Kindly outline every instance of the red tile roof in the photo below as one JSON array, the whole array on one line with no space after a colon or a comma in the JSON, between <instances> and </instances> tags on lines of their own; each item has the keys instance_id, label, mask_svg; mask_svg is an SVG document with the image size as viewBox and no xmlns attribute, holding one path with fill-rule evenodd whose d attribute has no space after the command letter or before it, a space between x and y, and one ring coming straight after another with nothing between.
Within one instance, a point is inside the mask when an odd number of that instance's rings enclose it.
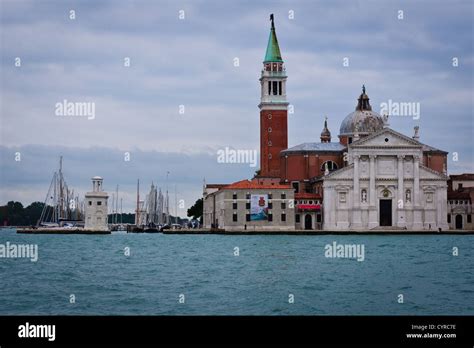
<instances>
[{"instance_id":1,"label":"red tile roof","mask_svg":"<svg viewBox=\"0 0 474 348\"><path fill-rule=\"evenodd\" d=\"M321 195L320 194L312 193L295 193L295 199L321 199Z\"/></svg>"},{"instance_id":2,"label":"red tile roof","mask_svg":"<svg viewBox=\"0 0 474 348\"><path fill-rule=\"evenodd\" d=\"M462 173L464 174L450 175L450 179L455 180L474 180L474 173Z\"/></svg>"},{"instance_id":3,"label":"red tile roof","mask_svg":"<svg viewBox=\"0 0 474 348\"><path fill-rule=\"evenodd\" d=\"M222 188L229 189L290 189L293 188L289 185L274 184L274 185L265 184L261 184L257 182L253 181L246 180L242 180L231 184L224 187Z\"/></svg>"},{"instance_id":4,"label":"red tile roof","mask_svg":"<svg viewBox=\"0 0 474 348\"><path fill-rule=\"evenodd\" d=\"M217 188L219 189L223 187L227 186L227 184L206 184L206 188Z\"/></svg>"}]
</instances>

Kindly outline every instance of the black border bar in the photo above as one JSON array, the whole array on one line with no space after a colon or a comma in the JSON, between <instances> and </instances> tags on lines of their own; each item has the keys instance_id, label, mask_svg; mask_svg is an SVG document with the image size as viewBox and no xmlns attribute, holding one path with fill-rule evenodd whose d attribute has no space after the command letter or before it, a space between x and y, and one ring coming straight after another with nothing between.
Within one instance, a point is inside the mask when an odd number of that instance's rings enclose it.
<instances>
[{"instance_id":1,"label":"black border bar","mask_svg":"<svg viewBox=\"0 0 474 348\"><path fill-rule=\"evenodd\" d=\"M134 346L146 344L216 344L220 345L233 344L282 344L292 346L298 344L324 344L329 345L340 344L347 345L362 344L425 345L466 346L473 347L474 339L474 316L0 316L0 347L4 347L32 345L37 346L101 344L99 345L125 345ZM18 336L19 326L28 323L32 325L55 325L55 341L51 342L46 338L22 338ZM456 338L407 338L407 334L413 333L430 334L455 334ZM422 325L432 329L419 330Z\"/></svg>"}]
</instances>

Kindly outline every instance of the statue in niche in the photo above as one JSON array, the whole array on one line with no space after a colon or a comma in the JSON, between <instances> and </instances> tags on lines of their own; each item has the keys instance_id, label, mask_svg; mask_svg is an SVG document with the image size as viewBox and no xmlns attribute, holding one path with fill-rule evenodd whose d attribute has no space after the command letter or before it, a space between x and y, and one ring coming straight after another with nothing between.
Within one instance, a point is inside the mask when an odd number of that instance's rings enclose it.
<instances>
[{"instance_id":1,"label":"statue in niche","mask_svg":"<svg viewBox=\"0 0 474 348\"><path fill-rule=\"evenodd\" d=\"M361 195L361 201L364 203L368 202L367 201L367 191L364 189L363 188Z\"/></svg>"},{"instance_id":2,"label":"statue in niche","mask_svg":"<svg viewBox=\"0 0 474 348\"><path fill-rule=\"evenodd\" d=\"M411 202L411 190L407 189L406 192L406 201L407 203Z\"/></svg>"}]
</instances>

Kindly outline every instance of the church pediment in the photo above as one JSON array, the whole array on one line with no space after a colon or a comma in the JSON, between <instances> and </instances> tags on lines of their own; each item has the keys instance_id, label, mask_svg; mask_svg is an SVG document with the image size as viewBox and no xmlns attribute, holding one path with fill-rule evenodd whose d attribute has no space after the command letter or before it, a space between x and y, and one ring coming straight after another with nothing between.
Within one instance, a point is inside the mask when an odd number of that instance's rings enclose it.
<instances>
[{"instance_id":1,"label":"church pediment","mask_svg":"<svg viewBox=\"0 0 474 348\"><path fill-rule=\"evenodd\" d=\"M352 180L354 175L354 169L352 164L350 165L342 168L332 172L327 175L322 179L327 180L343 180L347 179L348 180Z\"/></svg>"},{"instance_id":2,"label":"church pediment","mask_svg":"<svg viewBox=\"0 0 474 348\"><path fill-rule=\"evenodd\" d=\"M422 165L420 165L420 169L419 174L420 179L430 179L445 180L449 179L444 174L440 173Z\"/></svg>"},{"instance_id":3,"label":"church pediment","mask_svg":"<svg viewBox=\"0 0 474 348\"><path fill-rule=\"evenodd\" d=\"M377 133L372 134L357 141L348 146L352 148L364 147L368 147L391 146L400 146L417 148L421 148L422 144L415 140L402 134L395 131L389 128L385 128Z\"/></svg>"}]
</instances>

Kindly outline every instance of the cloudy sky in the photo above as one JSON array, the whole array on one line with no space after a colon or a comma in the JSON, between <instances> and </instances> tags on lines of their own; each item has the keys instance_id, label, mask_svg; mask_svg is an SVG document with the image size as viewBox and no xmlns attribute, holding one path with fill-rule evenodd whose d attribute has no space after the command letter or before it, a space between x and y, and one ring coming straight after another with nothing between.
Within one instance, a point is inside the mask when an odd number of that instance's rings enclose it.
<instances>
[{"instance_id":1,"label":"cloudy sky","mask_svg":"<svg viewBox=\"0 0 474 348\"><path fill-rule=\"evenodd\" d=\"M335 142L343 118L354 109L362 84L366 85L374 110L379 111L381 102L419 102L421 114L418 120L406 116L390 117L391 128L411 136L415 125L420 125L420 141L449 152L449 173L473 172L473 30L474 6L472 1L238 1L153 1L149 0L79 1L48 0L42 1L1 0L1 60L0 151L1 167L0 204L17 199L25 204L43 199L60 155L64 156L64 170L68 183L78 192L88 191L92 175L101 175L109 192L118 184L123 192L125 210L133 210L137 177L147 189L152 180L164 189L168 170L172 204L175 190L188 208L201 195L203 178L208 182L225 183L251 177L255 169L246 164L221 164L217 162L217 150L226 148L259 149L259 77L269 33L269 14L274 13L277 32L288 75L287 96L295 112L289 116L289 145L317 141L326 115ZM95 102L95 118L56 116L56 102ZM130 162L124 161L124 152L130 152ZM21 153L21 161L15 161L15 152ZM458 161L453 161L453 153L458 153ZM123 66L126 59L130 59L130 66ZM177 212L184 217L185 208Z\"/></svg>"}]
</instances>

